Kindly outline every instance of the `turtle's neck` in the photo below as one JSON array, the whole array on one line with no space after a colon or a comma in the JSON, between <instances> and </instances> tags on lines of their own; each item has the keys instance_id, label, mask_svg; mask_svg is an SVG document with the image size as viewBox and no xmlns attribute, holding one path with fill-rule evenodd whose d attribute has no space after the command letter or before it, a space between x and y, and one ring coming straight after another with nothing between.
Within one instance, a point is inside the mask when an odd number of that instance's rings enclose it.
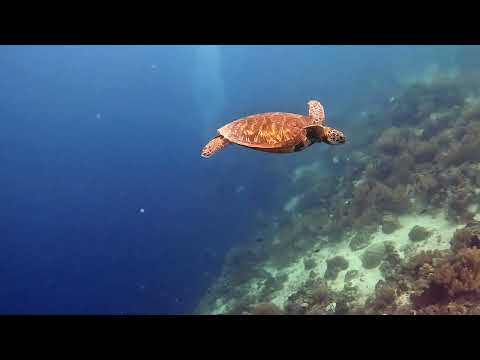
<instances>
[{"instance_id":1,"label":"turtle's neck","mask_svg":"<svg viewBox=\"0 0 480 360\"><path fill-rule=\"evenodd\" d=\"M326 140L324 128L323 126L313 126L307 128L307 137L313 142L311 143L319 142L323 142Z\"/></svg>"}]
</instances>

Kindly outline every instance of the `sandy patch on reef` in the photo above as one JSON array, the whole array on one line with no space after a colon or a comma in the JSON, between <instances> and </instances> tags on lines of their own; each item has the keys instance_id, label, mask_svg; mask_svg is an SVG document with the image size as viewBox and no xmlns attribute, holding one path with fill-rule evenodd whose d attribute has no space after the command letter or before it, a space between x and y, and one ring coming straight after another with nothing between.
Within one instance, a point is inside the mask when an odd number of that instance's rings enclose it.
<instances>
[{"instance_id":1,"label":"sandy patch on reef","mask_svg":"<svg viewBox=\"0 0 480 360\"><path fill-rule=\"evenodd\" d=\"M310 164L298 166L295 170L292 176L292 182L296 182L302 178L309 175L313 173L322 173L325 165L323 164L319 161L316 161Z\"/></svg>"},{"instance_id":2,"label":"sandy patch on reef","mask_svg":"<svg viewBox=\"0 0 480 360\"><path fill-rule=\"evenodd\" d=\"M350 237L340 242L324 245L318 252L314 252L318 245L312 248L310 252L298 258L296 262L286 268L278 269L265 264L264 269L274 276L288 273L288 279L284 284L283 288L273 294L272 302L282 308L286 305L289 296L301 288L309 277L310 271L315 271L319 277L323 277L327 267L326 260L335 256L343 256L349 263L348 269L340 271L335 280L328 280L329 287L336 291L342 291L345 285L345 274L352 269L358 271L358 275L351 281L351 285L357 286L358 296L355 303L363 305L368 297L374 294L376 285L379 280L383 280L383 276L380 270L380 266L372 269L362 268L361 256L365 249L354 251L349 248ZM411 214L399 217L401 228L390 234L384 234L379 227L372 237L370 245L387 241L392 241L398 251L401 258L408 258L423 250L448 249L455 230L464 226L462 225L455 225L446 220L445 213L441 212L435 216ZM427 240L416 242L410 240L408 234L414 225L423 226L433 233ZM218 299L213 314L225 313L230 306L222 299ZM262 289L255 279L251 280L249 293L253 295ZM304 270L304 259L314 258L317 264L315 268Z\"/></svg>"},{"instance_id":3,"label":"sandy patch on reef","mask_svg":"<svg viewBox=\"0 0 480 360\"><path fill-rule=\"evenodd\" d=\"M358 298L356 302L363 305L368 296L373 295L378 281L384 279L379 267L368 269L362 268L361 255L365 249L354 251L349 248L350 239L346 239L338 243L327 245L316 253L312 251L308 254L298 258L296 262L290 266L280 270L266 266L265 269L274 275L287 273L289 277L282 290L275 292L272 302L281 307L284 306L289 296L302 287L309 276L311 270L315 271L322 278L326 270L326 260L335 256L343 256L349 263L349 268L340 272L335 280L329 280L328 284L333 290L340 291L344 288L345 283L344 279L347 272L351 270L358 270L358 274L350 283L358 288ZM384 234L380 228L374 233L370 245L386 241L392 241L402 258L408 258L423 250L448 249L455 230L464 226L456 226L447 221L443 212L435 216L425 215L408 215L399 217L401 228L390 234ZM408 232L416 225L422 226L433 232L431 236L424 241L414 242L409 239ZM318 266L309 270L305 270L303 261L307 258L313 258Z\"/></svg>"},{"instance_id":4,"label":"sandy patch on reef","mask_svg":"<svg viewBox=\"0 0 480 360\"><path fill-rule=\"evenodd\" d=\"M462 225L457 225L453 224L447 220L444 211L435 216L425 215L410 215L399 218L402 227L393 233L389 235L377 232L376 236L384 240L389 240L393 241L401 257L410 257L423 250L442 250L450 248L450 242L456 229L465 227ZM409 239L408 234L414 225L424 226L427 230L432 231L432 235L428 239L418 242L414 242ZM373 241L382 241L375 239Z\"/></svg>"},{"instance_id":5,"label":"sandy patch on reef","mask_svg":"<svg viewBox=\"0 0 480 360\"><path fill-rule=\"evenodd\" d=\"M357 277L350 283L358 288L358 302L364 302L368 295L372 294L375 288L376 283L383 278L379 268L372 269L368 270L363 268L360 256L363 250L357 251L352 251L349 246L349 241L343 241L338 243L326 246L316 253L312 251L308 254L300 258L292 265L279 271L268 267L265 269L273 274L288 274L288 280L284 285L283 289L275 293L272 302L281 307L283 307L291 295L303 286L306 280L308 280L310 271L316 272L319 276L323 277L327 267L326 260L335 256L342 256L348 261L349 265L348 269L340 271L336 279L327 281L329 287L336 291L343 290L345 283L344 279L347 272L351 270L356 270L359 272ZM304 259L311 258L315 260L318 265L314 268L305 271Z\"/></svg>"}]
</instances>

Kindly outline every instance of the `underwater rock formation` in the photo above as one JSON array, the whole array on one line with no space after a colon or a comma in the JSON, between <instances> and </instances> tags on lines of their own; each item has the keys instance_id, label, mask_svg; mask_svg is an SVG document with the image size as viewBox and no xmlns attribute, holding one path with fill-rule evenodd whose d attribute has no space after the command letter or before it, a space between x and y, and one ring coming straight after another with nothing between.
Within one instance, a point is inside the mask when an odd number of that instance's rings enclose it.
<instances>
[{"instance_id":1,"label":"underwater rock formation","mask_svg":"<svg viewBox=\"0 0 480 360\"><path fill-rule=\"evenodd\" d=\"M381 264L384 259L386 255L386 250L385 241L380 243L374 244L365 249L361 256L362 266L366 269L371 269L375 268Z\"/></svg>"},{"instance_id":2,"label":"underwater rock formation","mask_svg":"<svg viewBox=\"0 0 480 360\"><path fill-rule=\"evenodd\" d=\"M315 260L311 258L307 259L304 259L304 266L305 270L310 270L316 267L316 265L317 265Z\"/></svg>"},{"instance_id":3,"label":"underwater rock formation","mask_svg":"<svg viewBox=\"0 0 480 360\"><path fill-rule=\"evenodd\" d=\"M388 214L383 217L382 225L382 229L383 233L388 234L390 234L401 227L399 219L390 214Z\"/></svg>"},{"instance_id":4,"label":"underwater rock formation","mask_svg":"<svg viewBox=\"0 0 480 360\"><path fill-rule=\"evenodd\" d=\"M356 251L364 248L368 246L370 243L372 237L371 234L365 231L360 231L353 237L349 244L350 248L354 251Z\"/></svg>"},{"instance_id":5,"label":"underwater rock formation","mask_svg":"<svg viewBox=\"0 0 480 360\"><path fill-rule=\"evenodd\" d=\"M328 280L335 280L337 277L339 272L348 268L349 264L347 260L343 257L341 256L337 256L330 259L327 259L327 268L325 272L324 278Z\"/></svg>"},{"instance_id":6,"label":"underwater rock formation","mask_svg":"<svg viewBox=\"0 0 480 360\"><path fill-rule=\"evenodd\" d=\"M422 241L426 239L432 235L432 233L422 226L415 225L409 232L408 235L410 240L415 242Z\"/></svg>"}]
</instances>

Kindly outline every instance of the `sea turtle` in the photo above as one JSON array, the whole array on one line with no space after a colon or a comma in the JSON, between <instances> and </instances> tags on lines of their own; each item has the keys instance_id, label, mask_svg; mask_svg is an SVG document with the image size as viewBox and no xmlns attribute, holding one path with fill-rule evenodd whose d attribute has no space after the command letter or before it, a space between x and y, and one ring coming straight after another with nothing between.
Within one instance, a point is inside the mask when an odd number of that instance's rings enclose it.
<instances>
[{"instance_id":1,"label":"sea turtle","mask_svg":"<svg viewBox=\"0 0 480 360\"><path fill-rule=\"evenodd\" d=\"M311 100L308 104L309 116L290 113L278 112L263 113L249 116L233 121L217 130L218 134L204 147L201 154L206 159L232 143L256 150L277 153L288 153L300 151L317 142L324 142L331 145L342 144L346 141L344 134L338 130L324 126L325 115L323 107L319 101Z\"/></svg>"}]
</instances>

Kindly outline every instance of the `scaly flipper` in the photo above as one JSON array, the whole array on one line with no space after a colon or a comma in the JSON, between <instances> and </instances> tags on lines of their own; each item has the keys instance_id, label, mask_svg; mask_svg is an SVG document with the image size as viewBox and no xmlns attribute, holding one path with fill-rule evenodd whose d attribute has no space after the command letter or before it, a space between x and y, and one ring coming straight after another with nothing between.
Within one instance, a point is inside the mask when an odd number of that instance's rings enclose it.
<instances>
[{"instance_id":1,"label":"scaly flipper","mask_svg":"<svg viewBox=\"0 0 480 360\"><path fill-rule=\"evenodd\" d=\"M324 125L325 118L325 114L324 109L320 102L315 100L311 100L308 102L309 110L309 115L313 118L315 123L322 126Z\"/></svg>"},{"instance_id":2,"label":"scaly flipper","mask_svg":"<svg viewBox=\"0 0 480 360\"><path fill-rule=\"evenodd\" d=\"M218 135L218 136L212 139L203 149L201 153L201 157L208 158L217 152L221 150L231 143L221 135Z\"/></svg>"}]
</instances>

